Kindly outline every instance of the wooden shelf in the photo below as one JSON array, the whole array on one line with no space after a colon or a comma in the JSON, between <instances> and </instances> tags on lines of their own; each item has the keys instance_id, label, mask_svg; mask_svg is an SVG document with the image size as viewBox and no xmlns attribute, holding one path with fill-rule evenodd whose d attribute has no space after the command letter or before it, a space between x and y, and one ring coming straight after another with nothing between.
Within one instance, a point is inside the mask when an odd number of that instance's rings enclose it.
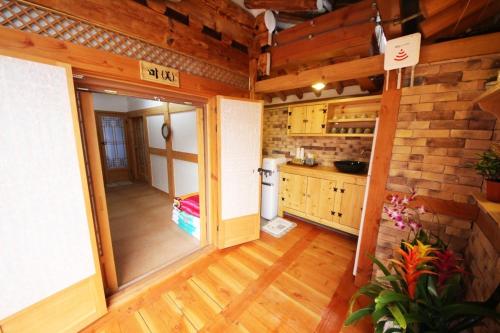
<instances>
[{"instance_id":1,"label":"wooden shelf","mask_svg":"<svg viewBox=\"0 0 500 333\"><path fill-rule=\"evenodd\" d=\"M473 103L477 103L482 110L494 114L498 118L500 118L500 83L496 83L495 85L489 88L483 93L474 100Z\"/></svg>"},{"instance_id":2,"label":"wooden shelf","mask_svg":"<svg viewBox=\"0 0 500 333\"><path fill-rule=\"evenodd\" d=\"M337 133L326 133L322 136L339 137L373 137L374 135L373 133L367 134L359 134L353 133L351 134L347 133L343 134Z\"/></svg>"},{"instance_id":3,"label":"wooden shelf","mask_svg":"<svg viewBox=\"0 0 500 333\"><path fill-rule=\"evenodd\" d=\"M375 122L376 120L376 118L353 118L351 119L328 119L327 122L330 123L344 123L361 122Z\"/></svg>"}]
</instances>

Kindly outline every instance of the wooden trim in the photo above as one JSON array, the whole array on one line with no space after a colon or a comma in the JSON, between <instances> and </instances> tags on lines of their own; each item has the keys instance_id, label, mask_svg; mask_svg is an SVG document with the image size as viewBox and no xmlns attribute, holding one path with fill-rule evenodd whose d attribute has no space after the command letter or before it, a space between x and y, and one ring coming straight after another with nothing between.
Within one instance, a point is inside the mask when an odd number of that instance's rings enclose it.
<instances>
[{"instance_id":1,"label":"wooden trim","mask_svg":"<svg viewBox=\"0 0 500 333\"><path fill-rule=\"evenodd\" d=\"M209 100L207 107L207 140L208 162L208 170L207 174L208 184L208 193L210 194L208 198L209 216L208 215L209 223L209 240L211 244L217 244L218 240L217 230L218 226L219 206L219 191L218 184L219 180L218 149L217 141L218 137L217 131L218 111L217 105L218 103L218 98L214 97Z\"/></svg>"},{"instance_id":2,"label":"wooden trim","mask_svg":"<svg viewBox=\"0 0 500 333\"><path fill-rule=\"evenodd\" d=\"M353 105L351 104L365 103L369 101L380 101L382 95L368 95L364 94L362 95L354 95L347 97L342 97L330 98L332 97L311 100L305 101L300 101L288 102L276 104L265 105L265 110L285 109L289 106L315 105L318 104L336 104L334 105L348 104Z\"/></svg>"},{"instance_id":3,"label":"wooden trim","mask_svg":"<svg viewBox=\"0 0 500 333\"><path fill-rule=\"evenodd\" d=\"M198 160L200 153L199 154L195 154L177 151L172 151L172 158L175 159L191 162L196 163L198 163Z\"/></svg>"},{"instance_id":4,"label":"wooden trim","mask_svg":"<svg viewBox=\"0 0 500 333\"><path fill-rule=\"evenodd\" d=\"M372 171L369 183L369 190L367 194L367 205L365 208L365 219L360 231L358 261L356 279L356 285L360 286L366 283L370 280L373 268L373 264L367 255L375 252L383 206L385 195L386 185L389 173L390 166L399 110L401 94L401 89L396 89L397 74L393 70L389 79L389 89L383 91L379 116L379 126L377 135L375 139L375 143L372 160Z\"/></svg>"},{"instance_id":5,"label":"wooden trim","mask_svg":"<svg viewBox=\"0 0 500 333\"><path fill-rule=\"evenodd\" d=\"M96 124L96 117L93 106L93 97L91 93L79 92L84 131L84 138L86 142L87 154L89 162L89 171L91 175L91 181L94 195L96 216L100 241L102 252L101 260L104 268L104 277L109 294L118 291L118 284L111 235L105 190L104 179L102 171L100 146L98 132Z\"/></svg>"},{"instance_id":6,"label":"wooden trim","mask_svg":"<svg viewBox=\"0 0 500 333\"><path fill-rule=\"evenodd\" d=\"M285 75L270 79L258 81L255 86L255 93L269 93L278 91L291 90L309 86L318 81L335 82L383 74L385 72L383 67L384 59L383 54L344 62L307 70L292 74ZM500 32L466 38L424 46L421 48L420 59L420 63L428 63L488 54L495 54L500 52Z\"/></svg>"},{"instance_id":7,"label":"wooden trim","mask_svg":"<svg viewBox=\"0 0 500 333\"><path fill-rule=\"evenodd\" d=\"M166 154L168 171L169 195L172 199L176 196L175 193L175 183L174 168L172 152L173 148L172 137L171 134L166 141ZM169 103L165 105L164 114L164 122L171 128L170 105Z\"/></svg>"},{"instance_id":8,"label":"wooden trim","mask_svg":"<svg viewBox=\"0 0 500 333\"><path fill-rule=\"evenodd\" d=\"M196 156L198 165L199 192L200 220L200 246L202 247L208 244L207 235L207 207L206 194L205 169L205 142L204 119L204 110L201 108L197 108L196 111L197 118L196 119L197 133L197 137L198 155Z\"/></svg>"},{"instance_id":9,"label":"wooden trim","mask_svg":"<svg viewBox=\"0 0 500 333\"><path fill-rule=\"evenodd\" d=\"M165 110L165 106L163 105L159 105L159 106L148 108L135 110L127 112L126 115L129 117L134 117L155 115L164 114ZM167 101L162 103L167 104Z\"/></svg>"},{"instance_id":10,"label":"wooden trim","mask_svg":"<svg viewBox=\"0 0 500 333\"><path fill-rule=\"evenodd\" d=\"M28 54L70 64L76 73L92 77L98 77L130 83L151 88L164 93L176 93L180 99L185 96L185 100L192 100L193 96L206 99L219 93L238 96L248 96L248 91L244 90L219 82L184 72L180 72L180 87L166 86L161 84L140 80L139 61L128 57L116 55L108 52L77 45L32 33L24 32L0 26L0 51L16 51L21 54Z\"/></svg>"},{"instance_id":11,"label":"wooden trim","mask_svg":"<svg viewBox=\"0 0 500 333\"><path fill-rule=\"evenodd\" d=\"M151 154L163 156L167 156L167 149L163 149L159 148L148 147L149 153Z\"/></svg>"}]
</instances>

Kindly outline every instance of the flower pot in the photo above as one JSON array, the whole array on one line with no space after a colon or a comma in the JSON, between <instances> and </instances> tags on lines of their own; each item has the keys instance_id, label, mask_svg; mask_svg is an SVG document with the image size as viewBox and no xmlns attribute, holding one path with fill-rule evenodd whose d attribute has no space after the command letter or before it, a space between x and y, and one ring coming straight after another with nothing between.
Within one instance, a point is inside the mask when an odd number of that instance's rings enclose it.
<instances>
[{"instance_id":1,"label":"flower pot","mask_svg":"<svg viewBox=\"0 0 500 333\"><path fill-rule=\"evenodd\" d=\"M500 202L500 183L499 181L487 180L486 185L486 196L487 200L494 202Z\"/></svg>"}]
</instances>

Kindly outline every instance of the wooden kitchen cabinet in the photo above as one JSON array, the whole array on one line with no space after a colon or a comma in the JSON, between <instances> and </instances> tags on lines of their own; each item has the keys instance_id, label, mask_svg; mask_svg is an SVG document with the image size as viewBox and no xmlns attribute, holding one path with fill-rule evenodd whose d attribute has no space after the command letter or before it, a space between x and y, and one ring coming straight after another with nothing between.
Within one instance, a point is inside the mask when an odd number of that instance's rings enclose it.
<instances>
[{"instance_id":1,"label":"wooden kitchen cabinet","mask_svg":"<svg viewBox=\"0 0 500 333\"><path fill-rule=\"evenodd\" d=\"M279 204L279 215L286 213L307 219L317 223L349 233L357 235L360 227L366 181L366 176L352 175L337 172L335 168L323 167L316 167L312 168L288 165L281 165L280 170L281 175L280 190L281 200Z\"/></svg>"},{"instance_id":2,"label":"wooden kitchen cabinet","mask_svg":"<svg viewBox=\"0 0 500 333\"><path fill-rule=\"evenodd\" d=\"M289 106L288 115L288 135L318 135L323 134L326 126L326 122L327 104L314 104L312 105Z\"/></svg>"},{"instance_id":3,"label":"wooden kitchen cabinet","mask_svg":"<svg viewBox=\"0 0 500 333\"><path fill-rule=\"evenodd\" d=\"M281 190L280 192L282 205L285 207L300 211L306 209L306 199L307 181L307 177L300 175L283 173L279 176L281 177L280 186Z\"/></svg>"}]
</instances>

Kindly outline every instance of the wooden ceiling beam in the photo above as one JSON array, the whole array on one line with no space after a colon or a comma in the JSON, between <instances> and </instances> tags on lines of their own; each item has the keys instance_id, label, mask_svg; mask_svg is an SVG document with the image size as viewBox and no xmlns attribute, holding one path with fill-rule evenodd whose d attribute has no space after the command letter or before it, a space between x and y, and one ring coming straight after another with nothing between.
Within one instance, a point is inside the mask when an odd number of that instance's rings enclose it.
<instances>
[{"instance_id":1,"label":"wooden ceiling beam","mask_svg":"<svg viewBox=\"0 0 500 333\"><path fill-rule=\"evenodd\" d=\"M318 5L316 0L245 0L244 3L245 7L251 9L268 9L280 11L294 12L299 11L311 11L318 10Z\"/></svg>"},{"instance_id":2,"label":"wooden ceiling beam","mask_svg":"<svg viewBox=\"0 0 500 333\"><path fill-rule=\"evenodd\" d=\"M390 21L396 20L401 18L401 13L400 0L376 0L377 6L379 11L381 19L384 23L382 25L385 35L388 39L392 39L401 36L402 32L402 26L400 23L396 24ZM442 1L440 0L435 2Z\"/></svg>"},{"instance_id":3,"label":"wooden ceiling beam","mask_svg":"<svg viewBox=\"0 0 500 333\"><path fill-rule=\"evenodd\" d=\"M472 1L461 1L442 11L437 15L428 18L421 22L419 26L424 38L429 38L437 35L441 32L460 23L460 21L470 16L478 14L484 7L490 4L491 0L476 0ZM497 0L492 2L498 2Z\"/></svg>"},{"instance_id":4,"label":"wooden ceiling beam","mask_svg":"<svg viewBox=\"0 0 500 333\"><path fill-rule=\"evenodd\" d=\"M278 69L291 66L323 60L340 56L351 55L356 52L349 51L350 48L355 48L360 46L364 49L371 49L373 34L375 26L371 21L366 23L348 27L344 27L328 32L317 35L309 39L301 40L281 46L270 47L271 59L271 71L274 72Z\"/></svg>"},{"instance_id":5,"label":"wooden ceiling beam","mask_svg":"<svg viewBox=\"0 0 500 333\"><path fill-rule=\"evenodd\" d=\"M290 90L309 86L318 81L333 82L373 76L384 73L384 56L382 55L368 57L321 67L260 81L256 82L256 91L262 93L267 93L279 90ZM421 48L420 63L427 63L490 54L500 53L500 33L491 33L493 34L482 35L424 46Z\"/></svg>"},{"instance_id":6,"label":"wooden ceiling beam","mask_svg":"<svg viewBox=\"0 0 500 333\"><path fill-rule=\"evenodd\" d=\"M348 26L370 22L376 15L376 9L371 4L373 0L363 0L363 1L336 10L282 31L274 35L273 45L281 46L303 39L307 39L311 36L315 36L322 33L337 29L344 26Z\"/></svg>"},{"instance_id":7,"label":"wooden ceiling beam","mask_svg":"<svg viewBox=\"0 0 500 333\"><path fill-rule=\"evenodd\" d=\"M427 18L433 16L442 11L454 5L458 2L463 0L442 0L438 1L434 0L420 0L419 2L419 6L422 13L425 18Z\"/></svg>"},{"instance_id":8,"label":"wooden ceiling beam","mask_svg":"<svg viewBox=\"0 0 500 333\"><path fill-rule=\"evenodd\" d=\"M287 96L283 91L279 91L276 93L279 98L284 102L287 100Z\"/></svg>"}]
</instances>

